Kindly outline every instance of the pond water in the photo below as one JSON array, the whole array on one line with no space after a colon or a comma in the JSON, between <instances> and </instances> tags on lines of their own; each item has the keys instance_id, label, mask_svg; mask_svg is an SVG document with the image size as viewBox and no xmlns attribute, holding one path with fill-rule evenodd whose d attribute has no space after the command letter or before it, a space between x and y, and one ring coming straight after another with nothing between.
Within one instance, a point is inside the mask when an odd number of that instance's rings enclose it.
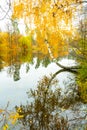
<instances>
[{"instance_id":1,"label":"pond water","mask_svg":"<svg viewBox=\"0 0 87 130\"><path fill-rule=\"evenodd\" d=\"M33 98L28 98L28 96L26 92L29 92L31 88L33 90L37 89L38 80L39 82L43 77L44 75L48 76L51 74L53 74L62 68L58 67L55 63L51 63L46 67L43 66L43 64L40 64L38 68L36 70L37 58L34 58L33 63L34 64L29 64L29 70L30 71L26 72L28 63L26 62L21 64L21 66L19 67L14 64L14 66L11 66L3 67L0 72L0 109L4 109L7 105L8 101L9 102L9 106L8 106L10 110L14 109L15 106L25 105L25 111L26 109L26 105L27 101L30 102L34 101L31 99ZM86 117L86 111L87 105L79 102L78 101L75 105L70 108L65 110L63 109L58 108L53 110L52 114L55 116L53 116L53 120L54 121L48 123L52 124L50 123L54 122L55 125L54 117L55 119L56 117L56 113L60 113L60 116L67 117L68 117L68 120L70 120L69 125L69 129L67 130L72 130L75 128L83 130L86 130L85 123L86 125L87 121L83 118ZM63 72L59 74L55 77L58 79L58 87L62 89L62 91L63 93L66 89L65 83L68 83L74 80L74 75L68 72ZM77 63L73 60L65 58L64 58L58 62L66 66L72 66L76 64ZM12 130L20 129L21 127L20 123L19 126L12 128ZM31 130L27 127L26 127L22 129ZM48 108L45 110L49 112L50 108ZM67 99L71 99L70 98L71 94L70 95ZM33 119L35 120L38 118L36 117ZM66 103L66 107L67 105L69 100ZM77 120L81 118L83 120ZM14 72L14 68L15 66L15 70ZM40 120L37 121L41 121L41 118ZM46 102L45 106L47 104ZM28 121L26 120L25 120L26 122ZM39 105L38 108L40 107ZM0 126L2 125L1 123ZM71 90L69 91L71 92ZM35 98L34 100L36 100ZM50 105L52 105L51 103ZM33 107L32 109L34 109ZM79 109L79 113L78 111ZM30 116L29 118L31 118ZM35 125L34 127L36 127ZM43 97L44 99L44 96ZM43 112L44 114L44 111ZM49 118L50 120L50 117ZM23 122L24 124L24 121Z\"/></svg>"},{"instance_id":2,"label":"pond water","mask_svg":"<svg viewBox=\"0 0 87 130\"><path fill-rule=\"evenodd\" d=\"M36 59L34 59L34 64L30 65L30 68L28 73L26 73L26 65L27 63L22 64L20 70L20 79L16 81L14 81L13 76L13 75L8 74L9 67L7 67L3 68L1 72L0 73L0 106L1 108L6 106L7 102L11 103L10 104L9 107L11 108L15 106L16 105L20 105L22 103L26 103L27 97L27 96L26 92L29 91L30 87L31 89L35 89L37 86L38 81L45 75L49 75L54 73L60 69L55 63L50 63L47 67L43 67L42 63L39 67L40 68L35 69L36 61ZM63 81L67 81L68 80L67 76L71 74L64 72L60 74L57 77L58 81L59 79L59 83L58 85L63 88L64 88L64 86ZM75 64L75 61L74 60L62 59L61 62L61 64L68 65Z\"/></svg>"}]
</instances>

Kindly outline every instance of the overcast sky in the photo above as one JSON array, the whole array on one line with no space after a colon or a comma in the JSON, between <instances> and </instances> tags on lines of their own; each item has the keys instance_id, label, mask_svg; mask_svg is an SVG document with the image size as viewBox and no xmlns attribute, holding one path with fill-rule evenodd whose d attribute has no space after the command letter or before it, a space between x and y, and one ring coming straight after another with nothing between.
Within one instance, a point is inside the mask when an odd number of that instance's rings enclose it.
<instances>
[{"instance_id":1,"label":"overcast sky","mask_svg":"<svg viewBox=\"0 0 87 130\"><path fill-rule=\"evenodd\" d=\"M9 9L9 1L11 0L0 0L0 29L4 31L7 30L7 24L10 24L10 20L9 19L11 15L11 9Z\"/></svg>"}]
</instances>

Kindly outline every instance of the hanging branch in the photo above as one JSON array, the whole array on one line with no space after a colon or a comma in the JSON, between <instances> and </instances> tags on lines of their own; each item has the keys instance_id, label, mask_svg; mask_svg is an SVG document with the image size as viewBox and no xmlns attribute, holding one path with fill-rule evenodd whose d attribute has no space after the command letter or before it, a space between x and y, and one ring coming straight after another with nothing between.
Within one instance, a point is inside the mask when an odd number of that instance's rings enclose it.
<instances>
[{"instance_id":1,"label":"hanging branch","mask_svg":"<svg viewBox=\"0 0 87 130\"><path fill-rule=\"evenodd\" d=\"M68 70L72 70L73 71L77 69L80 69L80 66L70 66L70 67L62 65L59 63L57 61L54 57L50 48L50 46L47 40L45 40L45 42L47 46L49 54L52 60L53 61L57 64L56 65L63 69L65 69L67 71Z\"/></svg>"},{"instance_id":2,"label":"hanging branch","mask_svg":"<svg viewBox=\"0 0 87 130\"><path fill-rule=\"evenodd\" d=\"M75 70L70 69L72 70L62 69L59 70L53 74L51 78L47 87L48 89L52 81L56 76L62 72L68 72L76 74L77 74L79 73Z\"/></svg>"}]
</instances>

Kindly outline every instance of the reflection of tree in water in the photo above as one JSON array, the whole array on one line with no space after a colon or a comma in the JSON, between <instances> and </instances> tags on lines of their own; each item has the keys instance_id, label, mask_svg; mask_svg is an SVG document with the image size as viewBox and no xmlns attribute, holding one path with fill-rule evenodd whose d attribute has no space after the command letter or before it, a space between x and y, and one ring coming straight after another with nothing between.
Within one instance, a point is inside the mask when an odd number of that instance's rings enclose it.
<instances>
[{"instance_id":1,"label":"reflection of tree in water","mask_svg":"<svg viewBox=\"0 0 87 130\"><path fill-rule=\"evenodd\" d=\"M15 70L13 75L14 81L16 81L20 79L20 65L15 64L17 65L15 65Z\"/></svg>"},{"instance_id":2,"label":"reflection of tree in water","mask_svg":"<svg viewBox=\"0 0 87 130\"><path fill-rule=\"evenodd\" d=\"M12 76L13 76L14 81L18 81L20 78L20 72L21 64L18 63L10 66L9 66L8 70L8 74Z\"/></svg>"},{"instance_id":3,"label":"reflection of tree in water","mask_svg":"<svg viewBox=\"0 0 87 130\"><path fill-rule=\"evenodd\" d=\"M49 66L47 65L50 64L51 61L49 55L45 56L42 54L33 52L28 50L29 49L24 49L24 48L20 46L19 48L9 48L8 46L8 51L6 50L3 51L4 48L0 48L0 71L2 71L2 69L5 69L3 68L8 66L8 74L12 76L13 76L14 80L16 81L20 79L20 71L19 73L22 64L26 63L26 72L30 71L29 70L29 66L30 64L34 64L35 63L34 61L36 60L36 63L35 68L39 68L39 67L41 64L45 67Z\"/></svg>"},{"instance_id":4,"label":"reflection of tree in water","mask_svg":"<svg viewBox=\"0 0 87 130\"><path fill-rule=\"evenodd\" d=\"M36 63L35 68L40 68L38 67L42 64L45 68L46 67L51 63L49 56L47 56L43 57L45 56L39 57L39 54L36 60Z\"/></svg>"},{"instance_id":5,"label":"reflection of tree in water","mask_svg":"<svg viewBox=\"0 0 87 130\"><path fill-rule=\"evenodd\" d=\"M3 63L0 56L0 71L1 71L3 67Z\"/></svg>"},{"instance_id":6,"label":"reflection of tree in water","mask_svg":"<svg viewBox=\"0 0 87 130\"><path fill-rule=\"evenodd\" d=\"M22 105L19 107L16 106L16 111L20 114L18 115L23 115L23 118L19 119L19 122L23 124L24 128L28 129L29 130L68 130L68 123L67 119L64 119L64 117L60 117L59 114L61 110L62 106L64 109L64 100L65 102L66 100L65 105L69 99L67 98L69 97L62 99L61 96L62 98L61 90L60 88L56 88L57 80L52 80L50 83L50 78L45 76L44 77L40 82L39 80L38 86L36 90L31 90L31 91L27 93L29 98L34 101L31 104L27 103L27 105ZM67 108L72 104L70 103L74 103L79 99L76 97L72 97L76 99L75 100L71 99L71 101L67 104Z\"/></svg>"},{"instance_id":7,"label":"reflection of tree in water","mask_svg":"<svg viewBox=\"0 0 87 130\"><path fill-rule=\"evenodd\" d=\"M54 75L53 75L49 77L45 76L38 82L38 85L36 90L32 90L32 89L28 92L27 93L29 98L31 102L27 102L27 104L25 105L16 106L16 112L12 112L12 111L7 109L9 104L8 103L6 107L4 110L0 109L0 128L5 129L17 130L21 129L22 130L81 130L86 130L87 126L87 119L86 121L87 113L87 108L83 103L81 107L79 104L79 101L78 90L76 86L72 86L76 84L73 82L72 81L70 88L68 85L67 88L64 92L63 94L62 90L57 86L57 81L58 80L54 79ZM67 110L68 113L64 116L64 112L65 114ZM83 110L78 108L83 108Z\"/></svg>"}]
</instances>

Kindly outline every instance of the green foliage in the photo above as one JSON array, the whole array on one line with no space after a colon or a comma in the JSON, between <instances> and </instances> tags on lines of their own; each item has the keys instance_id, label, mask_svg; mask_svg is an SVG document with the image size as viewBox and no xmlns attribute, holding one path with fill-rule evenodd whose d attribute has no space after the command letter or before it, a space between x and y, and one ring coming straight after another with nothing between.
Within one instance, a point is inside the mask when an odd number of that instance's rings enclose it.
<instances>
[{"instance_id":1,"label":"green foliage","mask_svg":"<svg viewBox=\"0 0 87 130\"><path fill-rule=\"evenodd\" d=\"M26 50L31 51L32 47L32 41L31 36L27 36L25 37L21 37L19 40L20 46L24 47L21 49L24 49L24 52Z\"/></svg>"},{"instance_id":2,"label":"green foliage","mask_svg":"<svg viewBox=\"0 0 87 130\"><path fill-rule=\"evenodd\" d=\"M80 69L78 70L77 81L78 86L79 90L78 88L80 99L81 101L87 103L87 27L86 29L87 25L87 18L85 17L86 18L81 21L80 22L78 32L80 36L79 39L75 40L77 41L72 41L72 51L73 49L72 53L77 62L80 66Z\"/></svg>"},{"instance_id":3,"label":"green foliage","mask_svg":"<svg viewBox=\"0 0 87 130\"><path fill-rule=\"evenodd\" d=\"M46 67L47 67L50 62L50 60L48 56L46 58L45 56L42 62L42 65Z\"/></svg>"},{"instance_id":4,"label":"green foliage","mask_svg":"<svg viewBox=\"0 0 87 130\"><path fill-rule=\"evenodd\" d=\"M38 57L37 60L35 67L36 69L39 68L41 61Z\"/></svg>"},{"instance_id":5,"label":"green foliage","mask_svg":"<svg viewBox=\"0 0 87 130\"><path fill-rule=\"evenodd\" d=\"M78 72L79 72L78 75L78 81L79 89L79 93L81 100L85 103L87 103L87 39L85 38L86 39L82 39L79 41L80 51L82 53L78 54L81 55L79 57L81 58L78 58L78 61L81 67Z\"/></svg>"},{"instance_id":6,"label":"green foliage","mask_svg":"<svg viewBox=\"0 0 87 130\"><path fill-rule=\"evenodd\" d=\"M86 81L87 79L87 62L85 61L81 63L81 69L79 71L79 77L81 81Z\"/></svg>"},{"instance_id":7,"label":"green foliage","mask_svg":"<svg viewBox=\"0 0 87 130\"><path fill-rule=\"evenodd\" d=\"M77 83L79 84L79 92L80 98L82 102L87 103L87 81L85 82L81 82Z\"/></svg>"},{"instance_id":8,"label":"green foliage","mask_svg":"<svg viewBox=\"0 0 87 130\"><path fill-rule=\"evenodd\" d=\"M79 93L80 97L83 102L87 103L87 65L86 61L85 61L81 63L81 69L79 70L78 81L79 89Z\"/></svg>"}]
</instances>

